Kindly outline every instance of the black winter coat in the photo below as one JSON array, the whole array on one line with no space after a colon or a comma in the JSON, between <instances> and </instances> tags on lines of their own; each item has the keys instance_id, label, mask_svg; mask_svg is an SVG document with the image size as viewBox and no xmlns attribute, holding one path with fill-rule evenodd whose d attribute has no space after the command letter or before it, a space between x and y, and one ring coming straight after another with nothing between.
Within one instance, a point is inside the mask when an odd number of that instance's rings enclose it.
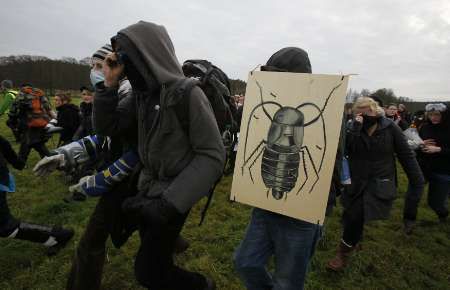
<instances>
[{"instance_id":1,"label":"black winter coat","mask_svg":"<svg viewBox=\"0 0 450 290\"><path fill-rule=\"evenodd\" d=\"M20 170L24 168L25 164L21 159L19 159L17 155L7 140L0 135L0 184L7 186L9 186L9 172L7 164L9 163L15 168Z\"/></svg>"},{"instance_id":2,"label":"black winter coat","mask_svg":"<svg viewBox=\"0 0 450 290\"><path fill-rule=\"evenodd\" d=\"M73 139L76 140L80 139L87 136L95 134L94 133L92 119L93 107L93 103L80 102L80 125L77 130L75 134Z\"/></svg>"},{"instance_id":3,"label":"black winter coat","mask_svg":"<svg viewBox=\"0 0 450 290\"><path fill-rule=\"evenodd\" d=\"M401 129L392 121L384 117L380 117L377 128L371 136L355 122L349 122L346 132L346 152L349 162L352 184L347 187L343 196L343 201L345 209L351 212L353 201L359 198L363 198L364 212L364 220L366 221L388 218L393 201L395 199L397 190L396 185L396 165L395 157L396 155L406 173L410 182L416 190L423 190L424 179L423 176L413 152L409 147Z\"/></svg>"},{"instance_id":4,"label":"black winter coat","mask_svg":"<svg viewBox=\"0 0 450 290\"><path fill-rule=\"evenodd\" d=\"M424 140L430 139L434 139L438 147L441 147L441 152L437 153L431 154L424 153L420 151L418 153L418 159L424 173L427 177L431 173L436 173L441 174L450 175L450 126L445 124L434 125L429 122L427 122L420 128L419 133L420 137Z\"/></svg>"},{"instance_id":5,"label":"black winter coat","mask_svg":"<svg viewBox=\"0 0 450 290\"><path fill-rule=\"evenodd\" d=\"M60 144L65 144L72 141L72 139L77 130L80 125L79 109L76 105L72 104L65 104L56 108L58 114L57 115L58 126L64 128L60 135Z\"/></svg>"}]
</instances>

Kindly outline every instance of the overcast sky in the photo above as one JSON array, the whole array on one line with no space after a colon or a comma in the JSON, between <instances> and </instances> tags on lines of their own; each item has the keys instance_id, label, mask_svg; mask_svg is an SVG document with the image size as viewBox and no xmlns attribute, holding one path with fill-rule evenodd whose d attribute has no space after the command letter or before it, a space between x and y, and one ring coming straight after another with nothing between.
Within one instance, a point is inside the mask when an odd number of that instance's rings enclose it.
<instances>
[{"instance_id":1,"label":"overcast sky","mask_svg":"<svg viewBox=\"0 0 450 290\"><path fill-rule=\"evenodd\" d=\"M354 73L359 75L351 78L350 87L358 90L363 89L392 88L397 95L410 97L416 100L450 100L450 0L408 1L363 0L347 1L280 1L257 0L225 1L174 1L170 0L150 1L139 0L103 1L90 0L64 1L15 0L2 2L0 16L0 56L15 54L33 54L56 58L68 56L80 59L91 54L119 30L142 19L166 26L175 46L177 55L180 61L190 58L206 58L220 67L232 78L247 79L248 72L258 65L265 63L272 53L285 46L299 46L309 53L314 73Z\"/></svg>"}]
</instances>

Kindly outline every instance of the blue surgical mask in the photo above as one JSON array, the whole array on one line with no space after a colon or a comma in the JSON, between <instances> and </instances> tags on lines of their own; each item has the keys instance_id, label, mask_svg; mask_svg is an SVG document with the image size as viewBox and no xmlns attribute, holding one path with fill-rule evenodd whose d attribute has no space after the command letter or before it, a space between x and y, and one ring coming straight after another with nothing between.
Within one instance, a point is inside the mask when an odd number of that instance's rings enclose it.
<instances>
[{"instance_id":1,"label":"blue surgical mask","mask_svg":"<svg viewBox=\"0 0 450 290\"><path fill-rule=\"evenodd\" d=\"M104 75L102 71L98 70L91 69L90 76L91 83L94 88L96 87L96 84L100 83L98 82L103 82L105 78L104 79Z\"/></svg>"}]
</instances>

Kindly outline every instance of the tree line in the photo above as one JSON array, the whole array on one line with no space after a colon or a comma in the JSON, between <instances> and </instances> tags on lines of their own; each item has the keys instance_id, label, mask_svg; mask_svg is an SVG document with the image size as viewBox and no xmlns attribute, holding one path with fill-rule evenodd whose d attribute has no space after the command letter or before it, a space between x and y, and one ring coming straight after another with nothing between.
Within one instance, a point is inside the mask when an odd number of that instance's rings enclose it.
<instances>
[{"instance_id":1,"label":"tree line","mask_svg":"<svg viewBox=\"0 0 450 290\"><path fill-rule=\"evenodd\" d=\"M45 90L50 94L54 94L56 90L77 90L83 86L90 86L89 74L90 70L89 62L89 58L85 58L80 61L70 57L66 57L56 60L41 56L20 55L16 56L0 57L0 80L7 79L12 80L15 87L28 83ZM230 79L231 89L231 94L245 94L246 83L238 79L236 80Z\"/></svg>"}]
</instances>

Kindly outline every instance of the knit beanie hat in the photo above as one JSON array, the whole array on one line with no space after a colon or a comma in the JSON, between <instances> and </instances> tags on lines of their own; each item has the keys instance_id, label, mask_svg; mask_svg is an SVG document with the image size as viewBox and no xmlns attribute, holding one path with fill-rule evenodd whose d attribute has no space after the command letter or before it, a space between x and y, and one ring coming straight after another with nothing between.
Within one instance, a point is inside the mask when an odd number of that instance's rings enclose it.
<instances>
[{"instance_id":1,"label":"knit beanie hat","mask_svg":"<svg viewBox=\"0 0 450 290\"><path fill-rule=\"evenodd\" d=\"M112 52L112 48L110 44L106 44L103 46L94 53L92 57L92 60L98 60L103 61L105 58L107 54Z\"/></svg>"},{"instance_id":2,"label":"knit beanie hat","mask_svg":"<svg viewBox=\"0 0 450 290\"><path fill-rule=\"evenodd\" d=\"M12 89L13 85L13 84L11 80L5 80L1 81L1 82L0 86L5 89Z\"/></svg>"}]
</instances>

